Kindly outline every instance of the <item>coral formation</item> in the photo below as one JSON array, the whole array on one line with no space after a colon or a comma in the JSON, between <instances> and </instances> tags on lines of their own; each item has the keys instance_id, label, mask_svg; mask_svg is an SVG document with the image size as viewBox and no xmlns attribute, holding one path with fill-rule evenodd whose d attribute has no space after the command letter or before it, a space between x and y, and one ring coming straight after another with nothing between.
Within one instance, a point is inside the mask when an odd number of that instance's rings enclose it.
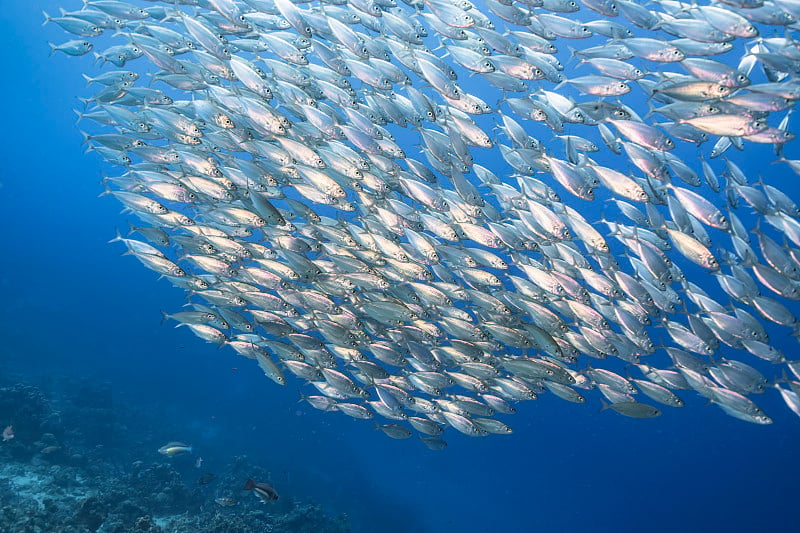
<instances>
[{"instance_id":1,"label":"coral formation","mask_svg":"<svg viewBox=\"0 0 800 533\"><path fill-rule=\"evenodd\" d=\"M73 383L58 397L49 397L41 388L26 383L0 388L0 424L13 425L15 437L0 444L0 530L4 533L190 533L343 533L351 530L346 515L332 517L316 503L299 501L289 493L275 504L267 505L241 490L247 477L269 478L269 472L243 456L232 457L207 485L199 483L200 471L191 464L195 461L174 462L161 458L142 435L148 432L138 424L145 424L146 414L135 415L128 407L113 403L111 389L86 383ZM214 500L229 497L229 507ZM126 424L118 423L124 417Z\"/></svg>"}]
</instances>

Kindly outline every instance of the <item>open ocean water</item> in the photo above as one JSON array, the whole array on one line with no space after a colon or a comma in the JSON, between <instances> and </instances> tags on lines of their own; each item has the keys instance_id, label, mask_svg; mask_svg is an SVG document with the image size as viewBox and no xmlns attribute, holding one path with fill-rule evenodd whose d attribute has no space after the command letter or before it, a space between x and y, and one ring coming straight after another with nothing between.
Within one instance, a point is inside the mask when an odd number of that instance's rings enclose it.
<instances>
[{"instance_id":1,"label":"open ocean water","mask_svg":"<svg viewBox=\"0 0 800 533\"><path fill-rule=\"evenodd\" d=\"M53 430L25 434L23 420L13 422L19 429L14 440L0 444L0 531L105 531L101 522L79 519L86 500L111 485L144 514L155 518L216 512L222 525L270 508L240 490L252 470L274 486L284 500L317 504L331 521L341 516L353 532L599 532L792 531L798 528L800 421L772 389L754 398L775 422L769 425L750 424L728 416L696 394L681 394L687 405L682 409L664 408L660 418L638 420L603 411L595 393L585 405L574 405L544 393L537 401L516 403L517 414L503 418L514 430L513 435L472 438L448 429L446 450L433 452L416 440L390 440L371 423L319 411L297 400L301 381L290 376L284 388L266 379L254 362L198 339L188 329L161 322L160 310L175 312L186 302L185 293L129 257L120 257L122 245L106 243L135 219L120 212L121 204L103 193L102 176L110 168L85 149L73 111L89 93L80 74L93 71L91 58L48 57L48 42L67 40L54 23L42 28L43 9L53 16L59 7L78 8L80 2L4 2L0 14L2 129L0 133L0 303L0 393L24 386L35 387L62 417ZM770 147L750 145L735 160L752 180L759 174L800 202L798 178L786 165L769 165ZM131 471L168 464L162 483L186 486L186 497L153 505L147 498L162 480L148 486L131 483ZM797 340L771 327L771 341L791 359L797 358ZM192 444L193 453L169 458L157 453L158 448L171 440ZM41 480L53 476L80 478L81 482L14 484L31 470ZM22 486L31 490L42 505L20 508ZM236 507L214 509L213 498L226 496L241 502ZM786 158L800 159L797 140L785 145ZM134 512L120 521L133 529L139 517ZM197 484L203 472L217 475L207 486ZM243 460L242 475L222 475ZM26 446L19 454L4 453L3 446ZM61 449L46 455L36 451L50 444ZM748 362L762 370L770 367L752 357ZM55 435L56 443L42 441L42 432ZM13 423L0 412L0 427ZM35 513L38 526L25 523ZM475 160L492 169L496 162Z\"/></svg>"}]
</instances>

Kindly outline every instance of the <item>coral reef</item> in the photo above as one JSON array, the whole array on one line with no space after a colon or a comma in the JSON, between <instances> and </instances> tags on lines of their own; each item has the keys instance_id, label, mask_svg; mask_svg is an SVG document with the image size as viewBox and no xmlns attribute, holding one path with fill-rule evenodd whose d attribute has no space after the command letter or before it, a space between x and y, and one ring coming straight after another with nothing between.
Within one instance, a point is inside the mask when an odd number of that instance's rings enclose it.
<instances>
[{"instance_id":1,"label":"coral reef","mask_svg":"<svg viewBox=\"0 0 800 533\"><path fill-rule=\"evenodd\" d=\"M299 501L296 495L284 494L276 504L267 504L241 490L247 477L269 480L269 472L244 456L231 457L207 483L198 482L202 471L194 467L194 458L165 459L157 454L146 436L154 414L142 413L113 402L110 388L79 382L67 383L57 397L31 384L15 384L0 389L0 424L13 425L15 438L0 443L0 530L4 533L239 533L343 533L351 530L346 515L333 517L315 503Z\"/></svg>"}]
</instances>

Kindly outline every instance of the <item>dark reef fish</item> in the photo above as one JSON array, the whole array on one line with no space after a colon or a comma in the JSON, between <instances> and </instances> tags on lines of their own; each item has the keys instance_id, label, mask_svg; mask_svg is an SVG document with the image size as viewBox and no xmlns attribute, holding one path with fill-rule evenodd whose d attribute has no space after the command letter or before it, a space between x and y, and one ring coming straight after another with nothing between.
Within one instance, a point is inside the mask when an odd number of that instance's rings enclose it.
<instances>
[{"instance_id":1,"label":"dark reef fish","mask_svg":"<svg viewBox=\"0 0 800 533\"><path fill-rule=\"evenodd\" d=\"M232 507L237 505L238 503L237 501L231 498L227 497L219 497L214 499L214 502L223 507Z\"/></svg>"},{"instance_id":2,"label":"dark reef fish","mask_svg":"<svg viewBox=\"0 0 800 533\"><path fill-rule=\"evenodd\" d=\"M252 479L248 479L242 490L253 490L256 496L260 498L265 503L279 500L279 496L275 489L270 485L265 483L255 483Z\"/></svg>"},{"instance_id":3,"label":"dark reef fish","mask_svg":"<svg viewBox=\"0 0 800 533\"><path fill-rule=\"evenodd\" d=\"M213 473L203 473L198 479L198 484L202 485L206 485L212 482L216 477L217 476Z\"/></svg>"}]
</instances>

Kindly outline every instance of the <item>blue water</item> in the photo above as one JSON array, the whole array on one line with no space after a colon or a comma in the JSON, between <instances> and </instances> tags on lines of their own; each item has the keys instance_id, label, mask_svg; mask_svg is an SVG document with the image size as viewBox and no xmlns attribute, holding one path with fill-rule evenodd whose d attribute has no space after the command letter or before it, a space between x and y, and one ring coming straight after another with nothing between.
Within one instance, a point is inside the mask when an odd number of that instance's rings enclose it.
<instances>
[{"instance_id":1,"label":"blue water","mask_svg":"<svg viewBox=\"0 0 800 533\"><path fill-rule=\"evenodd\" d=\"M77 95L87 95L80 73L88 69L92 59L48 58L47 39L59 41L65 35L52 25L42 30L42 9L55 14L60 2L5 2L0 11L0 49L2 53L0 156L0 303L0 372L13 372L33 381L49 376L83 377L112 386L115 402L153 411L162 422L149 429L138 455L147 460L161 460L155 449L168 440L191 442L209 465L224 464L231 457L244 454L270 472L277 489L320 502L333 513L347 513L355 531L417 532L426 531L554 531L635 532L792 530L797 524L800 422L771 390L757 401L774 420L771 426L755 426L729 417L687 393L687 408L666 410L657 420L632 420L599 410L596 400L577 407L546 394L538 401L517 405L518 414L508 420L516 432L512 436L475 439L448 431L449 449L435 454L414 441L393 441L363 422L314 410L297 402L296 380L282 389L264 378L252 362L203 342L186 329L160 324L160 309L175 311L186 302L184 294L129 257L119 257L121 247L107 244L117 227L124 231L128 220L113 197L98 198L102 168L96 155L85 155L73 112ZM768 167L769 175L786 177L786 191L800 199L800 188L786 168ZM797 344L773 336L791 358ZM753 177L765 168L756 161L742 168ZM787 145L787 157L800 157L796 141Z\"/></svg>"}]
</instances>

